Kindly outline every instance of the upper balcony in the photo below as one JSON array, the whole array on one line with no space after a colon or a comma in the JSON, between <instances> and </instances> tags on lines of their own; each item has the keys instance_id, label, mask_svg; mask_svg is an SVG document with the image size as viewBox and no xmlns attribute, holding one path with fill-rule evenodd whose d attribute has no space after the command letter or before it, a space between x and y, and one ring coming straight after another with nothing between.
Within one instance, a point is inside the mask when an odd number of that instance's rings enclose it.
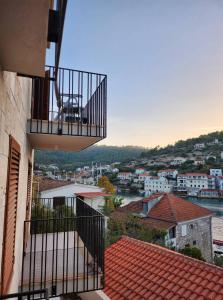
<instances>
[{"instance_id":1,"label":"upper balcony","mask_svg":"<svg viewBox=\"0 0 223 300\"><path fill-rule=\"evenodd\" d=\"M36 149L63 150L64 151L79 151L101 140L106 137L106 117L107 95L107 75L76 70L46 66L45 78L38 77L33 79L33 86L31 110L31 119L28 120L27 131L32 146Z\"/></svg>"},{"instance_id":2,"label":"upper balcony","mask_svg":"<svg viewBox=\"0 0 223 300\"><path fill-rule=\"evenodd\" d=\"M15 72L27 76L39 76L44 77L45 73L45 67L46 49L50 47L50 42L55 42L55 62L58 66L62 39L64 22L67 2L67 0L46 0L44 1L28 0L10 1L0 1L0 35L1 39L0 56L1 70Z\"/></svg>"},{"instance_id":3,"label":"upper balcony","mask_svg":"<svg viewBox=\"0 0 223 300\"><path fill-rule=\"evenodd\" d=\"M104 288L104 235L105 231L104 224L104 216L79 199L61 197L61 199L38 199L32 209L32 219L25 221L24 228L23 257L20 291L23 293L32 293L36 291L35 299L44 299L43 291L47 291L49 297L59 296L74 293L78 293L98 290Z\"/></svg>"}]
</instances>

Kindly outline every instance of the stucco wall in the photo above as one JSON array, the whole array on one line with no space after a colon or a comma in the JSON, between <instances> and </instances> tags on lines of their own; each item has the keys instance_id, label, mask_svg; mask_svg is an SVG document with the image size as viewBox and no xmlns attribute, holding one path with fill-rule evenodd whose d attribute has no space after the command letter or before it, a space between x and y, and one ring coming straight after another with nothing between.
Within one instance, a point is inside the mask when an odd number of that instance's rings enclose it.
<instances>
[{"instance_id":1,"label":"stucco wall","mask_svg":"<svg viewBox=\"0 0 223 300\"><path fill-rule=\"evenodd\" d=\"M212 262L212 230L211 225L212 227L211 217L205 217L199 219L183 222L177 225L176 230L176 244L178 249L181 249L185 247L185 245L190 244L190 246L194 246L200 249L202 253L202 255L207 262ZM187 234L184 236L182 236L182 226L186 224L187 230ZM196 245L193 245L193 241L196 241ZM192 227L191 225L193 225L193 229Z\"/></svg>"},{"instance_id":2,"label":"stucco wall","mask_svg":"<svg viewBox=\"0 0 223 300\"><path fill-rule=\"evenodd\" d=\"M19 144L21 148L21 154L19 178L19 191L18 195L17 218L16 234L15 257L14 271L11 283L10 292L17 291L19 278L20 278L20 272L22 252L23 228L23 222L25 218L25 211L27 191L28 161L32 162L33 157L32 150L27 139L26 128L27 119L30 113L31 97L31 80L25 78L17 77L15 73L7 72L0 72L0 262L1 264L2 252L3 226L4 222L5 199L6 193L7 174L9 145L9 135L13 136Z\"/></svg>"}]
</instances>

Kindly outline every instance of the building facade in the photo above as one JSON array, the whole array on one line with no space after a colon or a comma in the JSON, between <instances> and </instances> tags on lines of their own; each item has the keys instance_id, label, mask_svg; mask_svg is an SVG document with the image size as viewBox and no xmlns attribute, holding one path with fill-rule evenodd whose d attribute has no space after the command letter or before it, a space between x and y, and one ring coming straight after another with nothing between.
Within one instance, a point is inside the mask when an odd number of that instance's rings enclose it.
<instances>
[{"instance_id":1,"label":"building facade","mask_svg":"<svg viewBox=\"0 0 223 300\"><path fill-rule=\"evenodd\" d=\"M168 193L172 191L174 185L171 183L169 183L168 179L164 177L152 176L148 177L147 176L144 182L144 190L150 194L160 192L166 192Z\"/></svg>"},{"instance_id":2,"label":"building facade","mask_svg":"<svg viewBox=\"0 0 223 300\"><path fill-rule=\"evenodd\" d=\"M174 179L177 177L178 173L178 171L174 169L164 169L166 170L161 170L156 174L160 177L166 177Z\"/></svg>"},{"instance_id":3,"label":"building facade","mask_svg":"<svg viewBox=\"0 0 223 300\"><path fill-rule=\"evenodd\" d=\"M96 291L102 289L104 285L103 239L104 221L104 216L76 196L76 217L70 207L64 208L64 202L60 196L51 207L52 198L48 198L45 202L37 198L31 200L32 188L33 159L34 149L50 150L79 151L88 147L106 137L107 75L61 68L59 64L67 0L47 1L14 1L1 1L0 6L0 34L1 38L0 67L0 161L1 168L0 185L0 262L1 266L0 295L9 295L16 292L15 299L21 297L21 291L26 296L35 294L35 299L46 298L47 292L49 297L64 296L71 293L76 295L80 292ZM45 66L47 46L52 52L56 61L53 66ZM100 242L99 248L94 248L90 236L94 235ZM87 230L93 217L95 217L95 226L91 226L91 231ZM90 91L86 83L90 79L93 87ZM66 244L61 245L62 235L66 240ZM87 260L83 257L82 248L87 255ZM74 255L80 255L78 260L73 260ZM56 44L54 48L50 47L52 43ZM70 201L74 203L74 196ZM56 234L58 241L56 245ZM98 295L96 299L101 299Z\"/></svg>"},{"instance_id":4,"label":"building facade","mask_svg":"<svg viewBox=\"0 0 223 300\"><path fill-rule=\"evenodd\" d=\"M121 180L131 180L133 176L134 175L130 172L120 172L119 174L118 172L117 178Z\"/></svg>"}]
</instances>

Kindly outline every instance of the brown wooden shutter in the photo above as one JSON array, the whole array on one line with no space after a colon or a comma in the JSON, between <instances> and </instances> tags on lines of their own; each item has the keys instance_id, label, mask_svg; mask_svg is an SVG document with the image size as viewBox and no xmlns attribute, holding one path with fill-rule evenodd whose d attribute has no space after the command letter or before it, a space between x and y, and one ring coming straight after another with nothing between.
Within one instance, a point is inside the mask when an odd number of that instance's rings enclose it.
<instances>
[{"instance_id":1,"label":"brown wooden shutter","mask_svg":"<svg viewBox=\"0 0 223 300\"><path fill-rule=\"evenodd\" d=\"M16 227L17 205L18 192L19 176L20 152L20 146L11 135L10 138L9 152L8 163L8 172L7 181L6 200L5 207L4 228L2 260L2 271L1 290L3 294L7 293L9 286L13 270L14 260L15 241Z\"/></svg>"},{"instance_id":2,"label":"brown wooden shutter","mask_svg":"<svg viewBox=\"0 0 223 300\"><path fill-rule=\"evenodd\" d=\"M34 119L43 120L48 120L49 118L49 101L50 85L50 81L49 79L50 75L50 71L46 71L45 74L45 78L37 78L33 79L34 91L34 96L33 94L34 99L33 104L33 114L32 118Z\"/></svg>"},{"instance_id":3,"label":"brown wooden shutter","mask_svg":"<svg viewBox=\"0 0 223 300\"><path fill-rule=\"evenodd\" d=\"M26 209L26 220L28 220L30 219L31 207L31 199L32 181L32 165L33 164L29 163L28 168L27 186L27 192ZM25 240L25 244L27 244L29 233L29 227L27 222L25 225L25 231L24 236Z\"/></svg>"}]
</instances>

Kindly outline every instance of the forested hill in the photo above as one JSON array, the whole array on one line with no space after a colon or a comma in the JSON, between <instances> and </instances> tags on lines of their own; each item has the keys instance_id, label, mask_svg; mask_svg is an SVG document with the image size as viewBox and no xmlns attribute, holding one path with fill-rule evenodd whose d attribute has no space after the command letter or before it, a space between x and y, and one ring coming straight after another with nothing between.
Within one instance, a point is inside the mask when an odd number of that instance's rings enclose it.
<instances>
[{"instance_id":1,"label":"forested hill","mask_svg":"<svg viewBox=\"0 0 223 300\"><path fill-rule=\"evenodd\" d=\"M219 132L215 132L195 138L188 139L184 141L180 140L173 145L169 145L165 147L157 147L150 149L141 147L131 146L115 147L117 146L92 146L87 149L77 153L73 152L42 151L35 151L35 163L48 165L49 164L55 164L62 169L72 170L77 167L91 164L92 162L103 163L122 162L139 158L143 159L144 158L152 159L161 156L159 155L182 156L184 157L190 154L194 151L194 145L198 143L205 143L205 149L201 150L205 154L209 154L216 155L216 157L220 157L220 151L223 151L223 131ZM217 144L213 144L216 138L220 142Z\"/></svg>"},{"instance_id":2,"label":"forested hill","mask_svg":"<svg viewBox=\"0 0 223 300\"><path fill-rule=\"evenodd\" d=\"M111 146L92 146L87 149L80 152L67 152L49 151L45 151L35 150L35 163L48 165L49 164L57 164L61 168L68 169L72 169L79 166L88 165L94 162L103 163L122 162L126 160L140 157L141 153L146 150L146 148L133 146L125 146L121 147Z\"/></svg>"},{"instance_id":3,"label":"forested hill","mask_svg":"<svg viewBox=\"0 0 223 300\"><path fill-rule=\"evenodd\" d=\"M205 148L201 151L204 152L210 153L213 155L219 155L219 151L223 151L223 131L217 131L219 132L215 132L204 135L200 135L199 137L193 138L188 139L183 141L184 140L177 141L175 144L166 146L167 147L155 147L151 149L142 152L141 157L144 158L148 158L148 159L157 157L161 155L183 156L189 154L194 151L194 145L200 143L205 143ZM215 139L217 139L219 143L217 144L212 144Z\"/></svg>"}]
</instances>

